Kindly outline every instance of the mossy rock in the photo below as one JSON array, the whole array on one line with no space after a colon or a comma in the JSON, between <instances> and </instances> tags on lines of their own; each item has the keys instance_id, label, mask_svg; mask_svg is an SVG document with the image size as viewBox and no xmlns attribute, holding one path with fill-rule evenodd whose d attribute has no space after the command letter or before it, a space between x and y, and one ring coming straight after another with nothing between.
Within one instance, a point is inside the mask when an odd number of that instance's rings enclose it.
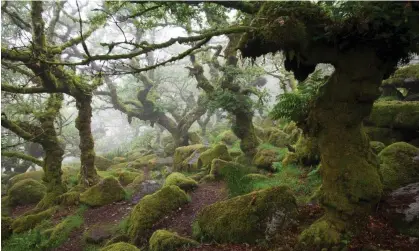
<instances>
[{"instance_id":1,"label":"mossy rock","mask_svg":"<svg viewBox=\"0 0 419 251\"><path fill-rule=\"evenodd\" d=\"M206 168L210 169L212 160L216 159L220 159L228 161L231 161L232 159L228 152L227 146L223 144L219 144L209 149L202 153L201 154L198 159L198 169L205 168Z\"/></svg>"},{"instance_id":2,"label":"mossy rock","mask_svg":"<svg viewBox=\"0 0 419 251\"><path fill-rule=\"evenodd\" d=\"M383 143L387 146L393 143L399 142L404 140L404 136L402 132L401 131L389 128L385 128L369 126L364 126L364 130L368 136L371 141L379 141Z\"/></svg>"},{"instance_id":3,"label":"mossy rock","mask_svg":"<svg viewBox=\"0 0 419 251\"><path fill-rule=\"evenodd\" d=\"M12 229L11 227L13 220L12 218L8 217L1 216L1 238L2 242L8 238L12 233Z\"/></svg>"},{"instance_id":4,"label":"mossy rock","mask_svg":"<svg viewBox=\"0 0 419 251\"><path fill-rule=\"evenodd\" d=\"M144 176L143 173L127 171L128 170L118 170L115 174L119 181L122 186L126 186L130 184L138 177L142 177L142 180L144 180Z\"/></svg>"},{"instance_id":5,"label":"mossy rock","mask_svg":"<svg viewBox=\"0 0 419 251\"><path fill-rule=\"evenodd\" d=\"M10 214L11 209L9 204L9 200L8 196L3 196L1 199L1 215L4 216L9 216Z\"/></svg>"},{"instance_id":6,"label":"mossy rock","mask_svg":"<svg viewBox=\"0 0 419 251\"><path fill-rule=\"evenodd\" d=\"M29 178L20 181L14 184L8 191L8 196L10 205L14 206L15 205L26 205L39 202L44 196L46 192L46 187L38 181L31 178Z\"/></svg>"},{"instance_id":7,"label":"mossy rock","mask_svg":"<svg viewBox=\"0 0 419 251\"><path fill-rule=\"evenodd\" d=\"M287 163L288 164L292 164L290 163L297 164L307 166L314 166L319 164L320 162L320 152L318 146L317 139L313 137L308 137L304 135L301 135L298 140L295 146L295 156L290 157ZM293 162L290 161L292 160Z\"/></svg>"},{"instance_id":8,"label":"mossy rock","mask_svg":"<svg viewBox=\"0 0 419 251\"><path fill-rule=\"evenodd\" d=\"M137 243L146 242L151 234L149 231L155 223L166 215L177 209L183 205L189 202L189 198L184 191L177 186L165 186L158 191L150 195L147 195L140 200L138 204L134 207L129 217L128 235L133 243Z\"/></svg>"},{"instance_id":9,"label":"mossy rock","mask_svg":"<svg viewBox=\"0 0 419 251\"><path fill-rule=\"evenodd\" d=\"M164 187L168 186L175 185L179 187L183 190L185 191L189 191L195 189L198 185L198 183L194 180L185 176L184 174L177 172L173 172L175 173L171 173L166 179L164 185Z\"/></svg>"},{"instance_id":10,"label":"mossy rock","mask_svg":"<svg viewBox=\"0 0 419 251\"><path fill-rule=\"evenodd\" d=\"M123 200L125 196L125 192L123 188L119 182L113 177L109 177L104 179L97 184L91 187L84 192L80 196L80 202L81 202L90 206L101 206L109 204L115 202Z\"/></svg>"},{"instance_id":11,"label":"mossy rock","mask_svg":"<svg viewBox=\"0 0 419 251\"><path fill-rule=\"evenodd\" d=\"M198 158L200 154L209 148L209 147L205 146L201 144L195 144L197 145L193 145L181 147L176 148L174 155L173 162L174 171L187 171L190 169L190 165L196 163ZM190 157L192 157L188 160L186 160ZM197 157L194 156L197 155Z\"/></svg>"},{"instance_id":12,"label":"mossy rock","mask_svg":"<svg viewBox=\"0 0 419 251\"><path fill-rule=\"evenodd\" d=\"M139 249L133 245L130 244L125 242L117 242L119 243L115 243L108 246L103 247L105 248L100 249L100 251L140 251L140 249Z\"/></svg>"},{"instance_id":13,"label":"mossy rock","mask_svg":"<svg viewBox=\"0 0 419 251\"><path fill-rule=\"evenodd\" d=\"M382 176L382 180L385 190L394 190L410 183L419 182L419 149L407 143L403 142L398 142L388 146L382 150L378 156L379 156L381 162L380 167L380 171Z\"/></svg>"},{"instance_id":14,"label":"mossy rock","mask_svg":"<svg viewBox=\"0 0 419 251\"><path fill-rule=\"evenodd\" d=\"M105 158L101 156L97 156L96 154L95 159L95 166L98 170L103 171L107 170L109 167L113 165L113 163L112 161Z\"/></svg>"},{"instance_id":15,"label":"mossy rock","mask_svg":"<svg viewBox=\"0 0 419 251\"><path fill-rule=\"evenodd\" d=\"M131 183L127 185L126 189L129 190L137 191L138 190L141 188L141 185L145 179L144 175L139 175L141 176L137 176Z\"/></svg>"},{"instance_id":16,"label":"mossy rock","mask_svg":"<svg viewBox=\"0 0 419 251\"><path fill-rule=\"evenodd\" d=\"M154 232L149 241L149 251L176 251L176 250L188 248L198 246L199 244L198 242L192 239L179 236L177 233L168 231L166 230L158 230Z\"/></svg>"},{"instance_id":17,"label":"mossy rock","mask_svg":"<svg viewBox=\"0 0 419 251\"><path fill-rule=\"evenodd\" d=\"M277 152L275 149L260 149L255 155L253 161L254 165L256 165L256 167L270 171L274 171L273 164L273 162L277 162L281 161Z\"/></svg>"},{"instance_id":18,"label":"mossy rock","mask_svg":"<svg viewBox=\"0 0 419 251\"><path fill-rule=\"evenodd\" d=\"M243 154L244 153L240 150L233 149L229 149L228 152L229 154L233 159Z\"/></svg>"},{"instance_id":19,"label":"mossy rock","mask_svg":"<svg viewBox=\"0 0 419 251\"><path fill-rule=\"evenodd\" d=\"M215 181L218 179L212 174L208 174L206 175L200 179L199 183L210 183Z\"/></svg>"},{"instance_id":20,"label":"mossy rock","mask_svg":"<svg viewBox=\"0 0 419 251\"><path fill-rule=\"evenodd\" d=\"M378 127L413 130L417 130L419 127L419 101L411 101L407 102L397 101L382 101L374 103L373 108L369 117L366 121Z\"/></svg>"},{"instance_id":21,"label":"mossy rock","mask_svg":"<svg viewBox=\"0 0 419 251\"><path fill-rule=\"evenodd\" d=\"M104 242L112 236L112 225L107 225L97 224L92 226L83 233L83 238L87 243L98 244L104 243Z\"/></svg>"},{"instance_id":22,"label":"mossy rock","mask_svg":"<svg viewBox=\"0 0 419 251\"><path fill-rule=\"evenodd\" d=\"M207 171L203 171L199 172L189 176L189 178L190 178L198 182L199 181L206 175L207 175Z\"/></svg>"},{"instance_id":23,"label":"mossy rock","mask_svg":"<svg viewBox=\"0 0 419 251\"><path fill-rule=\"evenodd\" d=\"M24 180L30 178L40 182L42 182L42 179L44 175L44 171L40 170L38 171L31 171L23 173L16 175L9 179L8 185L9 189L11 187L16 183L22 180Z\"/></svg>"},{"instance_id":24,"label":"mossy rock","mask_svg":"<svg viewBox=\"0 0 419 251\"><path fill-rule=\"evenodd\" d=\"M80 192L72 191L68 191L70 192L67 192L58 197L58 201L60 201L60 205L65 206L78 205L80 201Z\"/></svg>"},{"instance_id":25,"label":"mossy rock","mask_svg":"<svg viewBox=\"0 0 419 251\"><path fill-rule=\"evenodd\" d=\"M384 143L377 141L370 141L370 146L375 154L378 154L386 147Z\"/></svg>"},{"instance_id":26,"label":"mossy rock","mask_svg":"<svg viewBox=\"0 0 419 251\"><path fill-rule=\"evenodd\" d=\"M173 142L169 142L171 143L166 144L163 149L165 156L172 156L174 154L175 150L175 146Z\"/></svg>"},{"instance_id":27,"label":"mossy rock","mask_svg":"<svg viewBox=\"0 0 419 251\"><path fill-rule=\"evenodd\" d=\"M288 152L285 156L285 157L282 161L282 166L287 166L293 164L295 164L299 162L298 155L294 152Z\"/></svg>"},{"instance_id":28,"label":"mossy rock","mask_svg":"<svg viewBox=\"0 0 419 251\"><path fill-rule=\"evenodd\" d=\"M259 240L263 240L271 238L274 234L278 234L292 224L297 214L297 203L291 191L286 187L276 187L262 190L223 201L217 202L202 209L198 214L193 224L193 235L196 240L213 241L220 243L255 243Z\"/></svg>"},{"instance_id":29,"label":"mossy rock","mask_svg":"<svg viewBox=\"0 0 419 251\"><path fill-rule=\"evenodd\" d=\"M267 176L262 174L254 173L250 173L252 174L247 174L241 178L241 181L245 184L261 181L267 180L270 178Z\"/></svg>"},{"instance_id":30,"label":"mossy rock","mask_svg":"<svg viewBox=\"0 0 419 251\"><path fill-rule=\"evenodd\" d=\"M198 132L188 132L188 136L190 144L200 144L202 143L202 139L199 134Z\"/></svg>"},{"instance_id":31,"label":"mossy rock","mask_svg":"<svg viewBox=\"0 0 419 251\"><path fill-rule=\"evenodd\" d=\"M112 160L113 163L116 164L122 163L127 161L128 160L124 157L114 157Z\"/></svg>"},{"instance_id":32,"label":"mossy rock","mask_svg":"<svg viewBox=\"0 0 419 251\"><path fill-rule=\"evenodd\" d=\"M150 170L156 167L157 157L157 155L153 154L149 154L136 159L135 161L131 163L134 168L138 169L142 169L146 167Z\"/></svg>"},{"instance_id":33,"label":"mossy rock","mask_svg":"<svg viewBox=\"0 0 419 251\"><path fill-rule=\"evenodd\" d=\"M11 226L14 233L20 233L28 230L33 228L40 223L52 217L53 214L57 211L58 207L53 207L38 213L34 214L24 215L19 217L14 220Z\"/></svg>"},{"instance_id":34,"label":"mossy rock","mask_svg":"<svg viewBox=\"0 0 419 251\"><path fill-rule=\"evenodd\" d=\"M216 178L217 179L223 178L223 175L222 175L225 168L243 168L243 166L237 163L229 161L227 161L219 159L214 159L211 164L210 175Z\"/></svg>"},{"instance_id":35,"label":"mossy rock","mask_svg":"<svg viewBox=\"0 0 419 251\"><path fill-rule=\"evenodd\" d=\"M216 139L226 144L227 145L232 145L239 139L230 129L219 134Z\"/></svg>"}]
</instances>

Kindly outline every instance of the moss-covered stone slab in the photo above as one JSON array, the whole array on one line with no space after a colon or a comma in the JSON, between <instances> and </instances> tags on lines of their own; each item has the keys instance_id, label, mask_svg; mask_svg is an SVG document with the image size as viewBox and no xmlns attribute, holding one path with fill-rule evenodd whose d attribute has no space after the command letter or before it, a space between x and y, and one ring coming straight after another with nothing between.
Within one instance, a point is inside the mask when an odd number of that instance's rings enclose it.
<instances>
[{"instance_id":1,"label":"moss-covered stone slab","mask_svg":"<svg viewBox=\"0 0 419 251\"><path fill-rule=\"evenodd\" d=\"M9 179L8 184L9 189L11 187L16 183L22 180L30 178L40 182L42 182L42 179L44 175L44 171L40 170L38 171L33 171L27 172L20 174L16 175Z\"/></svg>"},{"instance_id":2,"label":"moss-covered stone slab","mask_svg":"<svg viewBox=\"0 0 419 251\"><path fill-rule=\"evenodd\" d=\"M378 154L386 147L384 143L377 141L370 141L370 146L375 154Z\"/></svg>"},{"instance_id":3,"label":"moss-covered stone slab","mask_svg":"<svg viewBox=\"0 0 419 251\"><path fill-rule=\"evenodd\" d=\"M97 156L96 154L95 159L95 166L98 170L103 171L107 170L109 167L113 165L113 163L112 161L105 158L101 156Z\"/></svg>"},{"instance_id":4,"label":"moss-covered stone slab","mask_svg":"<svg viewBox=\"0 0 419 251\"><path fill-rule=\"evenodd\" d=\"M100 249L100 251L141 251L140 249L135 246L125 242L119 242L103 247L105 248Z\"/></svg>"},{"instance_id":5,"label":"moss-covered stone slab","mask_svg":"<svg viewBox=\"0 0 419 251\"><path fill-rule=\"evenodd\" d=\"M196 240L215 241L221 243L254 243L258 240L267 239L271 238L275 234L280 234L282 230L293 224L295 218L297 214L297 205L296 200L289 189L286 187L275 187L240 196L224 201L217 202L202 209L198 214L196 219L193 224L193 235Z\"/></svg>"},{"instance_id":6,"label":"moss-covered stone slab","mask_svg":"<svg viewBox=\"0 0 419 251\"><path fill-rule=\"evenodd\" d=\"M151 234L149 231L153 225L155 223L166 215L177 209L183 205L189 202L189 198L184 191L177 186L170 185L172 186L167 186L152 194L148 195L141 199L137 205L133 209L129 217L128 235L133 243L137 243L146 242Z\"/></svg>"},{"instance_id":7,"label":"moss-covered stone slab","mask_svg":"<svg viewBox=\"0 0 419 251\"><path fill-rule=\"evenodd\" d=\"M371 123L377 127L391 128L398 129L417 130L419 127L419 101L411 101L407 102L397 101L381 101L374 103L373 108L367 122Z\"/></svg>"},{"instance_id":8,"label":"moss-covered stone slab","mask_svg":"<svg viewBox=\"0 0 419 251\"><path fill-rule=\"evenodd\" d=\"M198 169L205 168L206 168L210 169L212 160L216 159L220 159L228 161L231 161L232 159L228 152L227 146L223 144L219 144L209 149L202 153L201 154L198 159Z\"/></svg>"},{"instance_id":9,"label":"moss-covered stone slab","mask_svg":"<svg viewBox=\"0 0 419 251\"><path fill-rule=\"evenodd\" d=\"M31 178L29 178L20 181L14 184L8 191L8 196L9 204L13 206L16 205L26 205L39 202L44 196L46 192L46 187L38 181Z\"/></svg>"},{"instance_id":10,"label":"moss-covered stone slab","mask_svg":"<svg viewBox=\"0 0 419 251\"><path fill-rule=\"evenodd\" d=\"M149 244L149 251L175 251L181 249L186 249L192 247L198 246L199 244L198 242L192 239L180 236L176 233L165 230L158 230L153 233L153 234L150 239Z\"/></svg>"},{"instance_id":11,"label":"moss-covered stone slab","mask_svg":"<svg viewBox=\"0 0 419 251\"><path fill-rule=\"evenodd\" d=\"M192 169L191 166L197 163L199 157L201 153L210 148L201 144L195 144L197 145L192 145L181 147L176 148L174 155L173 162L173 167L174 171L189 171L189 169Z\"/></svg>"},{"instance_id":12,"label":"moss-covered stone slab","mask_svg":"<svg viewBox=\"0 0 419 251\"><path fill-rule=\"evenodd\" d=\"M232 145L237 141L239 140L237 136L230 130L226 130L218 135L216 139L219 140L219 141L231 146Z\"/></svg>"},{"instance_id":13,"label":"moss-covered stone slab","mask_svg":"<svg viewBox=\"0 0 419 251\"><path fill-rule=\"evenodd\" d=\"M33 228L40 223L45 220L51 218L54 213L58 210L58 207L53 207L48 209L41 212L35 214L25 215L19 217L14 220L11 226L12 229L14 233L20 233L28 230Z\"/></svg>"},{"instance_id":14,"label":"moss-covered stone slab","mask_svg":"<svg viewBox=\"0 0 419 251\"><path fill-rule=\"evenodd\" d=\"M81 202L90 206L101 206L105 205L122 200L123 200L125 196L125 192L123 188L119 182L113 177L109 177L104 179L97 184L91 187L81 194L80 195L80 202Z\"/></svg>"},{"instance_id":15,"label":"moss-covered stone slab","mask_svg":"<svg viewBox=\"0 0 419 251\"><path fill-rule=\"evenodd\" d=\"M278 129L274 130L272 130L269 134L268 139L268 143L274 146L283 148L284 147L285 147L292 142L289 135L282 131Z\"/></svg>"},{"instance_id":16,"label":"moss-covered stone slab","mask_svg":"<svg viewBox=\"0 0 419 251\"><path fill-rule=\"evenodd\" d=\"M280 157L275 149L260 149L256 154L254 157L253 162L256 167L270 171L274 171L273 164L273 162L277 162L281 161Z\"/></svg>"},{"instance_id":17,"label":"moss-covered stone slab","mask_svg":"<svg viewBox=\"0 0 419 251\"><path fill-rule=\"evenodd\" d=\"M174 185L180 187L180 189L181 189L185 191L190 191L194 189L198 186L198 182L192 179L187 177L182 173L174 172L169 175L164 182L164 187Z\"/></svg>"},{"instance_id":18,"label":"moss-covered stone slab","mask_svg":"<svg viewBox=\"0 0 419 251\"><path fill-rule=\"evenodd\" d=\"M380 165L380 171L382 176L382 180L385 190L393 190L401 187L410 183L419 182L419 149L414 146L404 142L398 142L388 146L382 150L378 156L379 156L381 164Z\"/></svg>"},{"instance_id":19,"label":"moss-covered stone slab","mask_svg":"<svg viewBox=\"0 0 419 251\"><path fill-rule=\"evenodd\" d=\"M132 167L138 169L142 169L146 167L150 170L156 167L157 157L157 155L153 154L149 154L136 159L135 161L131 163Z\"/></svg>"}]
</instances>

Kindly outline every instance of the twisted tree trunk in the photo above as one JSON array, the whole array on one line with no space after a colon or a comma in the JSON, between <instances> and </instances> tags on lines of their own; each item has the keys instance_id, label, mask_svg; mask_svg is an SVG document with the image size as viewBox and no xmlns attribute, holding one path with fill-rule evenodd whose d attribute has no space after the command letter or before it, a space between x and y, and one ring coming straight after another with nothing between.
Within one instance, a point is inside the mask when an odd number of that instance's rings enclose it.
<instances>
[{"instance_id":1,"label":"twisted tree trunk","mask_svg":"<svg viewBox=\"0 0 419 251\"><path fill-rule=\"evenodd\" d=\"M323 182L318 195L319 201L326 211L326 215L302 233L300 241L316 250L315 245L319 245L318 249L339 244L342 232L356 231L356 222L363 220L380 199L383 190L379 172L379 163L375 154L371 151L368 138L363 130L362 120L370 114L373 103L379 94L379 88L383 75L382 63L378 59L373 51L359 51L340 56L335 71L328 81L320 90L320 95L310 113L309 120L312 135L317 136L321 155L321 171Z\"/></svg>"},{"instance_id":2,"label":"twisted tree trunk","mask_svg":"<svg viewBox=\"0 0 419 251\"><path fill-rule=\"evenodd\" d=\"M82 98L76 99L76 106L78 110L78 116L76 120L76 128L79 130L81 155L80 160L81 160L80 177L79 184L83 184L85 186L91 186L95 184L99 181L99 177L97 174L95 167L95 156L93 134L92 136L91 125L92 110L91 106L92 98L91 96L86 95Z\"/></svg>"}]
</instances>

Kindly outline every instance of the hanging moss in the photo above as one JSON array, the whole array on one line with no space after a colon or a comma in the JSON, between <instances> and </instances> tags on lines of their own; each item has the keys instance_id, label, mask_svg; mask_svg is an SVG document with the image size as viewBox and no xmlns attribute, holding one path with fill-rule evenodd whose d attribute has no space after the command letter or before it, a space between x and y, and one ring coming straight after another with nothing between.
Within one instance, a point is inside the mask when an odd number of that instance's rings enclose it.
<instances>
[{"instance_id":1,"label":"hanging moss","mask_svg":"<svg viewBox=\"0 0 419 251\"><path fill-rule=\"evenodd\" d=\"M273 234L280 234L282 229L283 230L290 226L297 212L297 206L295 198L287 187L274 187L223 201L217 202L202 209L198 214L193 224L193 235L196 239L206 241L215 241L221 243L254 243L258 240L263 240L271 238Z\"/></svg>"},{"instance_id":2,"label":"hanging moss","mask_svg":"<svg viewBox=\"0 0 419 251\"><path fill-rule=\"evenodd\" d=\"M188 197L178 186L167 186L153 194L147 195L143 198L140 201L133 209L129 217L128 234L132 242L139 243L147 241L150 235L149 231L153 225L155 223L163 217L190 201Z\"/></svg>"},{"instance_id":3,"label":"hanging moss","mask_svg":"<svg viewBox=\"0 0 419 251\"><path fill-rule=\"evenodd\" d=\"M387 190L393 190L408 184L410 183L419 182L419 160L414 160L419 158L419 149L407 143L403 142L399 142L390 145L385 148L380 152L379 157L381 161L380 170L382 177L384 188Z\"/></svg>"},{"instance_id":4,"label":"hanging moss","mask_svg":"<svg viewBox=\"0 0 419 251\"><path fill-rule=\"evenodd\" d=\"M186 249L192 247L198 246L199 244L197 241L187 238L179 236L177 233L172 232L165 230L158 230L153 233L153 234L150 239L149 244L149 250L152 251L175 251L181 249Z\"/></svg>"},{"instance_id":5,"label":"hanging moss","mask_svg":"<svg viewBox=\"0 0 419 251\"><path fill-rule=\"evenodd\" d=\"M183 190L185 191L189 191L195 189L198 185L198 183L194 180L185 176L184 174L176 172L175 172L173 173L172 173L168 176L167 177L164 184L164 187L168 186L175 185L179 187Z\"/></svg>"}]
</instances>

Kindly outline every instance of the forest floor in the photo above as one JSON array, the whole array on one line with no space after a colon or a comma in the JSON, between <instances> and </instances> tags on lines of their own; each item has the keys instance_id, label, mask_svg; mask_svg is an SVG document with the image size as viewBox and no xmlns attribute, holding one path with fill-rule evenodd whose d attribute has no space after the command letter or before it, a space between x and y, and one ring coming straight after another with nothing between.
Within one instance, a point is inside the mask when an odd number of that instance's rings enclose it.
<instances>
[{"instance_id":1,"label":"forest floor","mask_svg":"<svg viewBox=\"0 0 419 251\"><path fill-rule=\"evenodd\" d=\"M117 227L123 219L127 217L135 205L144 196L157 190L156 183L149 183L151 189L144 189L144 187L135 193L130 201L123 201L96 208L88 208L84 213L84 222L81 227L71 232L67 240L53 251L81 251L86 249L83 233L96 225L111 227ZM348 250L354 251L372 247L378 248L382 250L403 251L408 251L419 250L419 240L401 234L393 228L386 217L379 208L376 213L370 216L367 223L359 234L351 239L348 245ZM191 236L192 224L199 210L206 206L228 198L226 184L221 182L205 183L201 184L193 191L188 194L191 196L191 202L178 210L167 216L153 226L153 231L159 229L169 229L175 231L182 236ZM300 232L322 216L323 211L318 205L312 204L307 204L299 207L298 225L285 230L281 235L280 240L276 241L278 250L293 250ZM244 244L230 244L204 243L197 247L186 249L190 251L257 251L272 250L262 246ZM79 207L75 206L60 210L55 214L52 220L57 225L64 218L75 213ZM12 210L13 217L18 216L32 209L35 205L29 205L22 207L17 207ZM146 183L153 181L147 180ZM102 234L106 235L106 233L97 233Z\"/></svg>"}]
</instances>

